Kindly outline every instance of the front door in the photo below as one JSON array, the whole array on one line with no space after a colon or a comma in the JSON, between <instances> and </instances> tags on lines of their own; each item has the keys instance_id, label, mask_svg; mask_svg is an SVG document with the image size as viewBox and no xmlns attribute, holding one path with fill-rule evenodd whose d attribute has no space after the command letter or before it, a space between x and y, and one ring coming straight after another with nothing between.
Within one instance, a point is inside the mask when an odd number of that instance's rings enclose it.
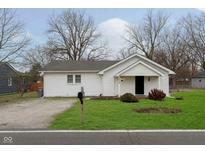
<instances>
[{"instance_id":1,"label":"front door","mask_svg":"<svg viewBox=\"0 0 205 154\"><path fill-rule=\"evenodd\" d=\"M135 76L135 94L144 94L144 76Z\"/></svg>"}]
</instances>

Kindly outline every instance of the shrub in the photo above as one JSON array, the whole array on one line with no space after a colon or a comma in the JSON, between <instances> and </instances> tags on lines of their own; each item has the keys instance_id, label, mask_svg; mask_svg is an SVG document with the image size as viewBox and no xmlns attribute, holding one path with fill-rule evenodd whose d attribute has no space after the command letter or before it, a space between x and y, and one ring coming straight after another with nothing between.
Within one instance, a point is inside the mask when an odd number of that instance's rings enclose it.
<instances>
[{"instance_id":1,"label":"shrub","mask_svg":"<svg viewBox=\"0 0 205 154\"><path fill-rule=\"evenodd\" d=\"M166 96L166 95L162 90L156 89L154 89L150 91L148 95L148 98L154 100L160 100L160 101L164 99Z\"/></svg>"},{"instance_id":2,"label":"shrub","mask_svg":"<svg viewBox=\"0 0 205 154\"><path fill-rule=\"evenodd\" d=\"M124 94L120 97L120 101L125 102L131 103L132 102L138 102L138 101L137 97L130 93L126 93Z\"/></svg>"}]
</instances>

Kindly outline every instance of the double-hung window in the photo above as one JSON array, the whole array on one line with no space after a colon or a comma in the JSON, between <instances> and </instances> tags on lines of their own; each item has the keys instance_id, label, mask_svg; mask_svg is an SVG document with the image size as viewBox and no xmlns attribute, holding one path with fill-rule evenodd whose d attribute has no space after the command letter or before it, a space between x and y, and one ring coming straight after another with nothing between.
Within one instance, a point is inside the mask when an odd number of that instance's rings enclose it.
<instances>
[{"instance_id":1,"label":"double-hung window","mask_svg":"<svg viewBox=\"0 0 205 154\"><path fill-rule=\"evenodd\" d=\"M81 83L81 75L67 75L67 83L73 84L74 83Z\"/></svg>"},{"instance_id":2,"label":"double-hung window","mask_svg":"<svg viewBox=\"0 0 205 154\"><path fill-rule=\"evenodd\" d=\"M12 77L9 77L8 80L8 85L9 87L12 86Z\"/></svg>"},{"instance_id":3,"label":"double-hung window","mask_svg":"<svg viewBox=\"0 0 205 154\"><path fill-rule=\"evenodd\" d=\"M67 83L73 83L73 75L67 75Z\"/></svg>"},{"instance_id":4,"label":"double-hung window","mask_svg":"<svg viewBox=\"0 0 205 154\"><path fill-rule=\"evenodd\" d=\"M81 75L75 75L75 83L81 83Z\"/></svg>"}]
</instances>

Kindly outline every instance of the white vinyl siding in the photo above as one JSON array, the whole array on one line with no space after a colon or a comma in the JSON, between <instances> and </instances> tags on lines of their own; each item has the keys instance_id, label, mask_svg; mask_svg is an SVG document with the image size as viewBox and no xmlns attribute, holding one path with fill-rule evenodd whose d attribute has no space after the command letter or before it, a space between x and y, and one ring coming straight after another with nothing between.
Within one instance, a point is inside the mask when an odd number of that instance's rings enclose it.
<instances>
[{"instance_id":1,"label":"white vinyl siding","mask_svg":"<svg viewBox=\"0 0 205 154\"><path fill-rule=\"evenodd\" d=\"M83 72L79 74L68 74L73 76L73 79L75 79L75 75L80 75L81 77L81 83L72 83L68 84L67 81L67 77L68 73L45 73L44 76L44 83L43 81L44 87L44 96L47 97L63 97L67 96L72 97L77 97L78 92L80 92L82 87L84 88L85 96L98 96L102 93L101 88L102 87L101 82L101 78L95 73L83 73Z\"/></svg>"},{"instance_id":2,"label":"white vinyl siding","mask_svg":"<svg viewBox=\"0 0 205 154\"><path fill-rule=\"evenodd\" d=\"M192 87L195 88L205 88L205 78L192 78Z\"/></svg>"}]
</instances>

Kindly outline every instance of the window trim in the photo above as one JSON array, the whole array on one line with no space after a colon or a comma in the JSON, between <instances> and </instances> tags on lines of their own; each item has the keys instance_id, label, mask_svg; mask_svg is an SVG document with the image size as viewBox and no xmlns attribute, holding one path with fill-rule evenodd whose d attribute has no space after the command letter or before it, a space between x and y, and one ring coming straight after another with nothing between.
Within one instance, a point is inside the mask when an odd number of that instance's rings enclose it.
<instances>
[{"instance_id":1,"label":"window trim","mask_svg":"<svg viewBox=\"0 0 205 154\"><path fill-rule=\"evenodd\" d=\"M8 87L12 87L13 83L13 81L12 77L8 77Z\"/></svg>"},{"instance_id":2,"label":"window trim","mask_svg":"<svg viewBox=\"0 0 205 154\"><path fill-rule=\"evenodd\" d=\"M73 75L69 74L67 76L67 83L70 84L74 84L74 79ZM72 82L68 82L68 76L71 76L72 78Z\"/></svg>"},{"instance_id":3,"label":"window trim","mask_svg":"<svg viewBox=\"0 0 205 154\"><path fill-rule=\"evenodd\" d=\"M82 75L80 74L67 74L67 84L81 84L82 82ZM72 76L72 82L68 82L68 76ZM76 82L76 76L80 76L80 82Z\"/></svg>"},{"instance_id":4,"label":"window trim","mask_svg":"<svg viewBox=\"0 0 205 154\"><path fill-rule=\"evenodd\" d=\"M81 84L82 79L81 81L81 75L79 74L75 74L75 84ZM76 76L80 76L80 82L76 82Z\"/></svg>"}]
</instances>

